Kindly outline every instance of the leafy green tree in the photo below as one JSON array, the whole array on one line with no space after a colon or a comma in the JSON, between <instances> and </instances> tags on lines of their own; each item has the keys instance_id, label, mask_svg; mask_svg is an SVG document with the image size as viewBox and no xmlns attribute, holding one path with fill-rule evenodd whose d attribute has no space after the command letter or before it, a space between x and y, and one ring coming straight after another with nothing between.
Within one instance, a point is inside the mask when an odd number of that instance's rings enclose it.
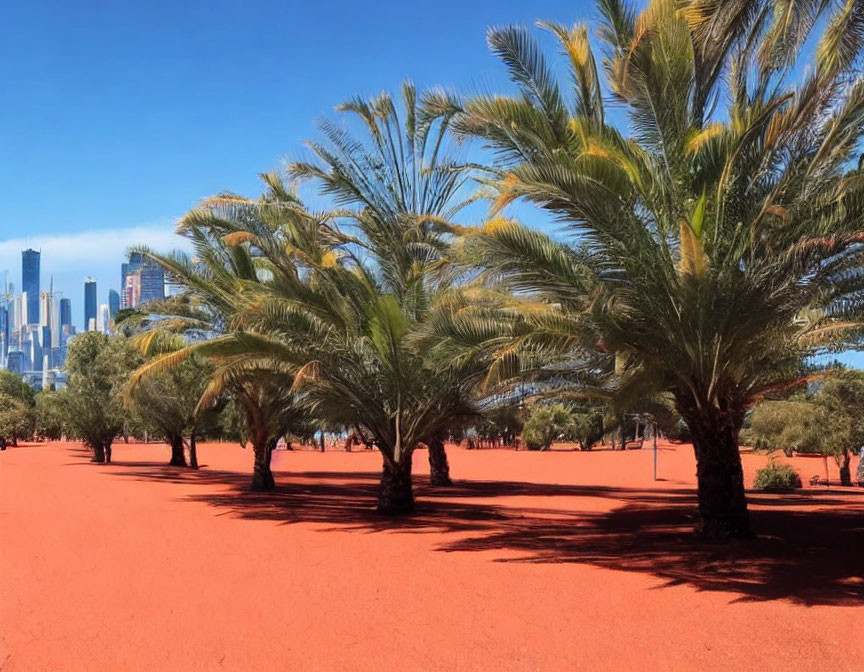
<instances>
[{"instance_id":1,"label":"leafy green tree","mask_svg":"<svg viewBox=\"0 0 864 672\"><path fill-rule=\"evenodd\" d=\"M844 371L827 378L818 388L805 398L760 403L751 412L743 438L753 443L755 447L771 450L782 450L788 456L794 452L805 453L816 453L834 457L839 467L841 485L852 486L851 471L851 458L864 444L864 373L857 371ZM860 465L857 480L864 481Z\"/></svg>"},{"instance_id":2,"label":"leafy green tree","mask_svg":"<svg viewBox=\"0 0 864 672\"><path fill-rule=\"evenodd\" d=\"M824 434L825 452L834 456L838 463L842 485L852 485L850 469L851 456L857 453L864 444L864 372L849 370L828 378L816 396L817 401L824 410L828 421L820 428ZM864 487L864 457L859 462L856 477L857 484Z\"/></svg>"},{"instance_id":3,"label":"leafy green tree","mask_svg":"<svg viewBox=\"0 0 864 672\"><path fill-rule=\"evenodd\" d=\"M749 416L746 429L742 433L742 439L757 449L772 451L781 450L789 457L795 452L808 453L822 453L825 433L828 429L826 424L829 420L826 416L825 409L812 400L799 399L766 401L755 406Z\"/></svg>"},{"instance_id":4,"label":"leafy green tree","mask_svg":"<svg viewBox=\"0 0 864 672\"><path fill-rule=\"evenodd\" d=\"M500 219L470 239L470 254L485 267L485 275L531 296L560 316L536 327L562 363L581 361L597 348L615 356L620 387L651 385L670 394L692 434L697 465L699 519L696 530L708 536L747 536L751 533L737 438L748 408L764 395L806 377L801 361L827 346L841 347L859 320L862 274L850 271L864 262L864 178L855 168L864 127L864 83L859 66L862 52L861 4L731 0L727 2L653 0L639 15L626 0L599 0L599 35L606 57L599 68L585 27L544 24L558 39L571 76L567 85L560 85L531 34L519 27L490 30L488 43L508 69L518 95L481 95L464 102L439 92L426 102L448 115L459 109L455 124L463 134L481 138L496 154L496 209L521 198L545 208L579 237L577 248ZM632 134L625 138L604 110L608 98L628 112ZM817 29L815 59L812 68L801 68L801 48Z\"/></svg>"},{"instance_id":5,"label":"leafy green tree","mask_svg":"<svg viewBox=\"0 0 864 672\"><path fill-rule=\"evenodd\" d=\"M63 396L64 424L72 435L78 438L93 451L93 462L110 462L112 444L115 438L123 432L125 415L121 395L131 373L141 362L141 356L124 337L109 337L105 334L90 331L77 335L69 343L66 365L68 376L67 386Z\"/></svg>"},{"instance_id":6,"label":"leafy green tree","mask_svg":"<svg viewBox=\"0 0 864 672\"><path fill-rule=\"evenodd\" d=\"M0 373L0 412L3 416L0 432L0 442L5 450L6 443L17 445L18 440L31 436L34 429L35 394L32 388L19 376L11 372L3 370Z\"/></svg>"},{"instance_id":7,"label":"leafy green tree","mask_svg":"<svg viewBox=\"0 0 864 672\"><path fill-rule=\"evenodd\" d=\"M34 428L34 411L32 406L19 398L13 397L0 391L0 450L5 450L8 444L17 445L17 441L31 435Z\"/></svg>"},{"instance_id":8,"label":"leafy green tree","mask_svg":"<svg viewBox=\"0 0 864 672\"><path fill-rule=\"evenodd\" d=\"M56 441L61 439L65 432L65 390L43 390L35 395L35 419L36 425L35 430L37 435L47 440Z\"/></svg>"}]
</instances>

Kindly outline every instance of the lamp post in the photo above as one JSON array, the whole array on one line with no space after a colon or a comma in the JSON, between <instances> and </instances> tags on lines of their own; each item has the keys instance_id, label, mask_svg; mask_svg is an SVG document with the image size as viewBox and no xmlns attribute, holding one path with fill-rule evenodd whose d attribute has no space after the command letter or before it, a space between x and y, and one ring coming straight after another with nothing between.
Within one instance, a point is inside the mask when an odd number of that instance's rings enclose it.
<instances>
[{"instance_id":1,"label":"lamp post","mask_svg":"<svg viewBox=\"0 0 864 672\"><path fill-rule=\"evenodd\" d=\"M655 422L653 425L653 480L657 482L657 463L658 457L657 434L657 425Z\"/></svg>"}]
</instances>

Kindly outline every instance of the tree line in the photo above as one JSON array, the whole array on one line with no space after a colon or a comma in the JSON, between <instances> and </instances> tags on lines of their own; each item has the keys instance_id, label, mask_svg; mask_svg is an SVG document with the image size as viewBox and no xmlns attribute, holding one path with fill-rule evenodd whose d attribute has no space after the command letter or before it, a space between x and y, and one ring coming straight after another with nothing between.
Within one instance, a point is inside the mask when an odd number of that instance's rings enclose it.
<instances>
[{"instance_id":1,"label":"tree line","mask_svg":"<svg viewBox=\"0 0 864 672\"><path fill-rule=\"evenodd\" d=\"M263 174L263 193L256 199L223 192L183 216L177 230L194 249L193 255L138 249L186 285L184 300L156 319L143 319L130 339L146 359L132 376L127 396L193 361L211 369L195 408L199 415L230 399L243 419L255 451L256 488L272 485L268 456L275 438L308 415L351 429L381 452L383 467L377 508L388 515L412 510L411 457L423 445L443 460L443 437L480 415L490 399L508 400L527 387L531 396L598 400L613 407L647 404L672 408L691 434L698 470L698 533L715 537L751 535L738 441L750 408L826 374L814 356L858 345L860 335L864 225L864 174L860 161L864 116L864 82L860 70L864 13L860 2L789 3L778 0L652 0L641 13L625 0L598 0L596 28L539 23L557 41L561 68L552 66L531 29L513 26L490 29L486 40L512 80L511 91L464 96L441 88L421 91L406 82L398 96L354 97L337 107L345 122L322 121L320 139L307 142L309 160L289 162L283 174ZM555 236L506 216L515 200L533 204L561 224ZM296 184L311 185L328 205L321 211L304 204ZM474 218L470 204L487 202L489 214ZM613 120L612 106L627 116L627 130Z\"/></svg>"}]
</instances>

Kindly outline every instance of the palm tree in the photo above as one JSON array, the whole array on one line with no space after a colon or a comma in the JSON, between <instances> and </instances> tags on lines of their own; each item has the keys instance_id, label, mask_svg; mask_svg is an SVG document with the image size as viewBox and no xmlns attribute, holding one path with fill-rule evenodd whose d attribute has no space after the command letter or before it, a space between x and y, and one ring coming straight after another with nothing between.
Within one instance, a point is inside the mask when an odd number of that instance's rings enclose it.
<instances>
[{"instance_id":1,"label":"palm tree","mask_svg":"<svg viewBox=\"0 0 864 672\"><path fill-rule=\"evenodd\" d=\"M385 93L369 101L356 97L338 106L337 110L353 113L365 131L366 139L360 139L325 119L319 124L326 143L307 141L315 161L290 163L289 174L300 180L311 180L338 204L352 209L342 213L359 229L364 243L359 247L375 257L376 271L401 308L418 320L429 306L426 291L430 273L442 264L449 243L442 234L453 230L452 218L471 201L462 196L471 172L453 156L449 140L450 115L426 108L420 103L415 86L406 80L401 89L403 119L390 94ZM442 437L435 437L428 440L431 485L450 485L449 467Z\"/></svg>"},{"instance_id":2,"label":"palm tree","mask_svg":"<svg viewBox=\"0 0 864 672\"><path fill-rule=\"evenodd\" d=\"M174 276L187 290L178 297L148 304L148 313L123 322L125 328L131 328L138 346L147 354L160 354L136 371L130 382L130 394L145 379L166 371L176 370L195 353L214 362L213 373L197 404L196 414L200 414L225 397L231 398L242 410L246 436L253 446L254 464L251 491L273 490L275 483L270 466L272 452L279 438L307 419L307 414L298 404L292 386L291 372L272 367L263 367L260 358L253 361L236 350L243 339L243 315L255 295L255 290L269 281L274 273L267 266L261 250L252 243L279 245L285 240L261 235L262 231L272 232L302 211L296 198L274 174L261 176L268 188L260 201L271 204L279 219L263 218L257 210L243 206L245 201L229 193L208 200L185 216L178 225L178 232L192 242L195 256L191 258L179 251L166 256L144 248L138 250ZM184 336L178 344L177 335Z\"/></svg>"},{"instance_id":3,"label":"palm tree","mask_svg":"<svg viewBox=\"0 0 864 672\"><path fill-rule=\"evenodd\" d=\"M599 37L607 55L599 68L585 26L542 25L557 37L571 74L572 92L557 82L530 32L514 26L491 30L487 39L520 91L516 96L478 96L463 102L439 92L425 101L449 117L461 133L481 138L497 155L491 183L498 189L495 209L521 197L551 212L578 238L576 247L505 221L469 239L472 257L482 260L487 276L526 293L568 322L567 330L537 328L568 362L598 350L614 356L621 386L670 393L692 433L698 473L699 532L713 536L751 534L737 440L746 409L764 394L805 380L804 359L830 344L838 348L857 324L864 257L864 178L853 170L864 131L864 84L859 67L864 39L864 6L856 0L830 2L654 0L638 15L625 0L599 0ZM603 92L627 111L632 134L627 138L610 123ZM817 43L814 67L801 71L801 49L816 26L825 26Z\"/></svg>"},{"instance_id":4,"label":"palm tree","mask_svg":"<svg viewBox=\"0 0 864 672\"><path fill-rule=\"evenodd\" d=\"M431 117L419 103L413 85L403 86L404 122L391 98L385 94L370 101L355 99L340 108L357 113L368 135L366 144L324 122L328 145L310 144L318 158L314 163L293 163L288 170L293 177L316 180L341 209L320 219L296 213L296 221L284 222L284 204L235 200L236 219L283 220L279 227L260 227L253 235L247 231L243 238L259 252L272 278L254 287L241 318L245 331L229 334L203 346L209 353L244 357L246 364L290 374L302 405L334 426L358 427L380 450L384 462L377 509L386 514L407 513L414 508L411 472L413 451L426 444L433 455L433 472L446 477L442 437L451 426L477 414L472 388L485 376L488 364L483 351L450 358L448 342L424 343L426 321L457 294L443 272L451 234L459 229L449 222L464 202L455 200L469 176L448 153L448 118ZM224 236L236 242L235 234L225 229Z\"/></svg>"}]
</instances>

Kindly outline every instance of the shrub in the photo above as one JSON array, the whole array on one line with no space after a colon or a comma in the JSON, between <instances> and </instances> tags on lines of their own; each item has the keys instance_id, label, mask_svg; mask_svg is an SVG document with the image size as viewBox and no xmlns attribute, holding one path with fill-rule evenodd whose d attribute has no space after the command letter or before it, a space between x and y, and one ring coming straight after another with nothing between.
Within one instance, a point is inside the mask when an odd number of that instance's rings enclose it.
<instances>
[{"instance_id":1,"label":"shrub","mask_svg":"<svg viewBox=\"0 0 864 672\"><path fill-rule=\"evenodd\" d=\"M797 488L801 488L802 484L799 475L792 466L784 464L778 464L772 460L767 466L757 470L753 488L765 490L781 490Z\"/></svg>"},{"instance_id":2,"label":"shrub","mask_svg":"<svg viewBox=\"0 0 864 672\"><path fill-rule=\"evenodd\" d=\"M564 406L557 404L549 406L538 405L533 408L529 417L523 426L522 438L529 450L548 450L553 442L564 434L570 421L570 414Z\"/></svg>"},{"instance_id":3,"label":"shrub","mask_svg":"<svg viewBox=\"0 0 864 672\"><path fill-rule=\"evenodd\" d=\"M692 440L692 436L689 427L683 419L678 419L676 423L668 430L666 431L666 435L670 440L684 442L688 442Z\"/></svg>"}]
</instances>

